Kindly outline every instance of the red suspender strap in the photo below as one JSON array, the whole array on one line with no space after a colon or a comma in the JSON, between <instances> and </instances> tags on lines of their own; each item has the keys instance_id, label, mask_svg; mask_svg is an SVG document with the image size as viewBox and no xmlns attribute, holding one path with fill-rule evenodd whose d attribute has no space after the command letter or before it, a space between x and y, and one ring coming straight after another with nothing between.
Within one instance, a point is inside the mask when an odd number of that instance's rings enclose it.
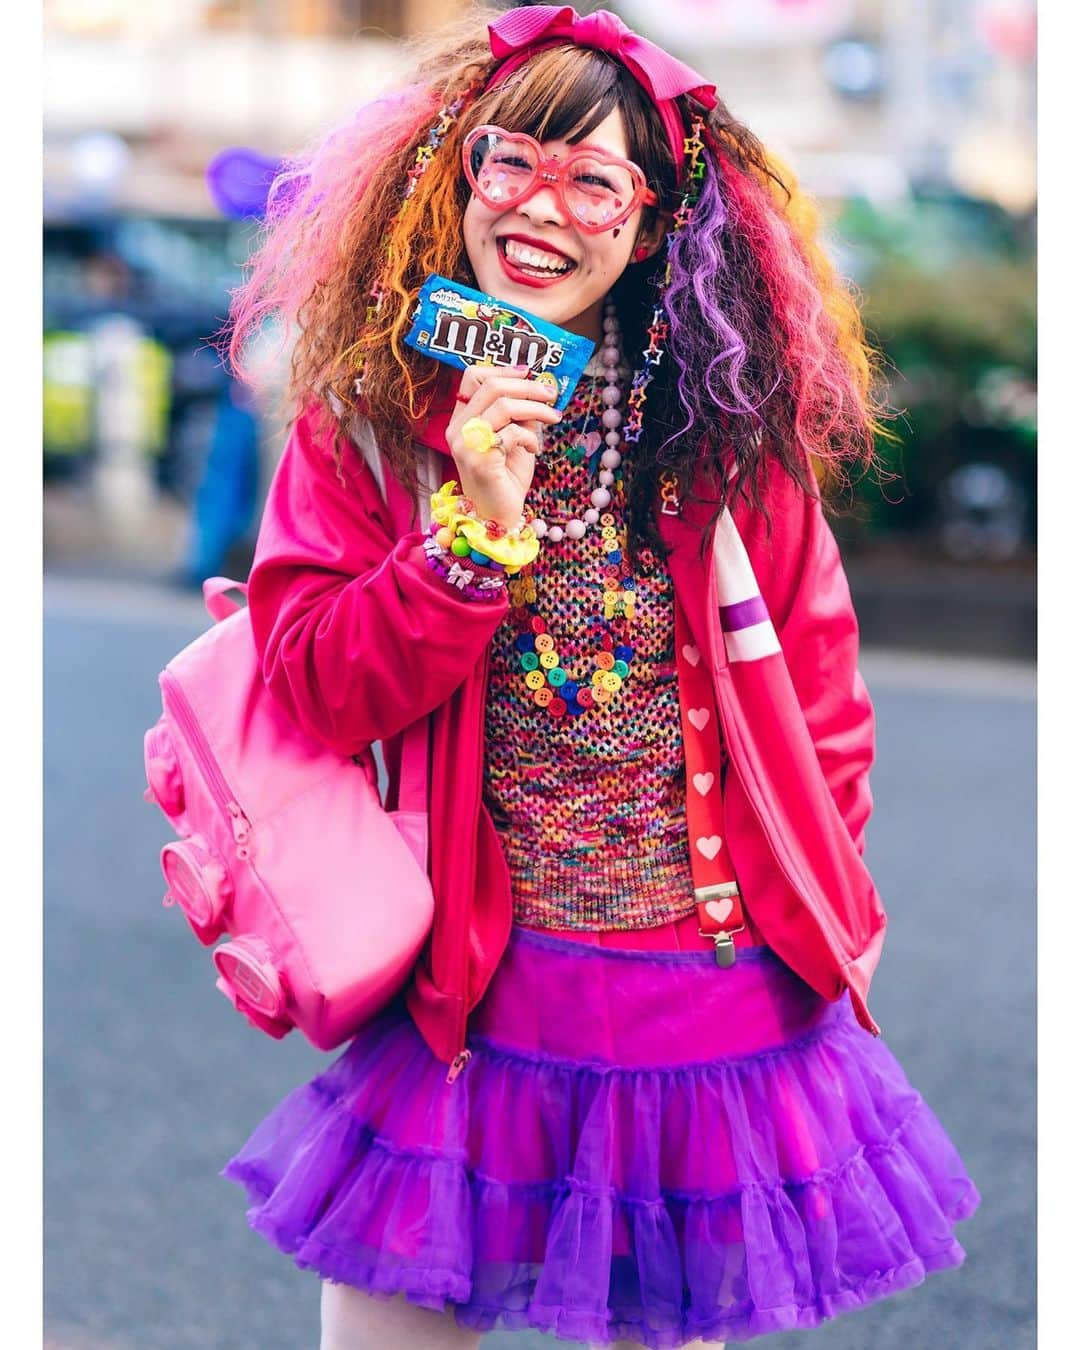
<instances>
[{"instance_id":1,"label":"red suspender strap","mask_svg":"<svg viewBox=\"0 0 1080 1350\"><path fill-rule=\"evenodd\" d=\"M724 835L720 771L721 766L720 733L711 675L691 635L681 603L675 600L675 638L681 720L686 769L686 796L691 865L701 934L715 941L717 963L729 967L735 960L734 933L745 927L741 902Z\"/></svg>"}]
</instances>

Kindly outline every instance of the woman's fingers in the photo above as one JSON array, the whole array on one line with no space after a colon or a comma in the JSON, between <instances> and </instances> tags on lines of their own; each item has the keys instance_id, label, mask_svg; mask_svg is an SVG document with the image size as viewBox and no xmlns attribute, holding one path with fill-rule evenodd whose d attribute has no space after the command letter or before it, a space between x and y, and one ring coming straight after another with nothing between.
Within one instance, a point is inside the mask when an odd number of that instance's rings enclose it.
<instances>
[{"instance_id":1,"label":"woman's fingers","mask_svg":"<svg viewBox=\"0 0 1080 1350\"><path fill-rule=\"evenodd\" d=\"M459 403L464 401L466 405L461 411L467 416L487 416L486 410L500 400L514 400L527 404L528 420L547 420L553 422L560 420L562 415L551 406L556 393L550 384L505 372L501 367L474 367L467 368L463 376L458 396Z\"/></svg>"},{"instance_id":2,"label":"woman's fingers","mask_svg":"<svg viewBox=\"0 0 1080 1350\"><path fill-rule=\"evenodd\" d=\"M538 428L536 424L524 425L517 423L513 423L498 433L501 438L503 450L509 456L515 449L527 451L530 455L535 456L539 454L542 447Z\"/></svg>"},{"instance_id":3,"label":"woman's fingers","mask_svg":"<svg viewBox=\"0 0 1080 1350\"><path fill-rule=\"evenodd\" d=\"M510 423L522 424L543 421L553 423L561 420L561 415L550 408L538 407L534 401L499 395L482 412L474 414L487 420L495 431L499 432Z\"/></svg>"}]
</instances>

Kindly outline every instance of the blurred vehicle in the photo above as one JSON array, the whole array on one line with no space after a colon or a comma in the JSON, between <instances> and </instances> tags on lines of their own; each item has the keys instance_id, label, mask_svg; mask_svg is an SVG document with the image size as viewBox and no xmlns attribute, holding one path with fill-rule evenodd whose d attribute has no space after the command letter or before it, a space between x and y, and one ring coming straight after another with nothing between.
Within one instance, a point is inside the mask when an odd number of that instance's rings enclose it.
<instances>
[{"instance_id":1,"label":"blurred vehicle","mask_svg":"<svg viewBox=\"0 0 1080 1350\"><path fill-rule=\"evenodd\" d=\"M80 473L101 452L103 434L103 335L110 331L108 320L122 315L137 334L125 354L126 367L119 378L128 384L129 411L137 419L140 450L152 460L155 485L190 504L203 473L218 401L228 382L211 342L223 322L230 288L238 284L241 262L248 250L251 225L238 221L104 215L46 221L43 240L45 477Z\"/></svg>"}]
</instances>

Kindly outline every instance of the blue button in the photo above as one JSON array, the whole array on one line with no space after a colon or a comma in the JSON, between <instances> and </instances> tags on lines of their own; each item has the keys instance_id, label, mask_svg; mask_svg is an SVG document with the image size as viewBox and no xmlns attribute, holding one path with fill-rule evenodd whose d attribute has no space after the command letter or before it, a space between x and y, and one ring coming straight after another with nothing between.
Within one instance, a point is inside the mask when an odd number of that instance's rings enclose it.
<instances>
[{"instance_id":1,"label":"blue button","mask_svg":"<svg viewBox=\"0 0 1080 1350\"><path fill-rule=\"evenodd\" d=\"M579 714L586 710L576 699L566 703L566 710L567 714L574 716Z\"/></svg>"},{"instance_id":2,"label":"blue button","mask_svg":"<svg viewBox=\"0 0 1080 1350\"><path fill-rule=\"evenodd\" d=\"M576 698L579 688L578 682L570 680L566 680L563 685L561 691L561 697L568 703Z\"/></svg>"},{"instance_id":3,"label":"blue button","mask_svg":"<svg viewBox=\"0 0 1080 1350\"><path fill-rule=\"evenodd\" d=\"M519 652L534 651L534 639L535 635L531 633L526 633L518 636L515 640L515 647Z\"/></svg>"},{"instance_id":4,"label":"blue button","mask_svg":"<svg viewBox=\"0 0 1080 1350\"><path fill-rule=\"evenodd\" d=\"M628 662L633 658L633 647L626 645L619 645L614 648L614 655L617 660Z\"/></svg>"},{"instance_id":5,"label":"blue button","mask_svg":"<svg viewBox=\"0 0 1080 1350\"><path fill-rule=\"evenodd\" d=\"M471 550L469 556L473 562L481 566L486 566L489 561L487 555L476 550Z\"/></svg>"},{"instance_id":6,"label":"blue button","mask_svg":"<svg viewBox=\"0 0 1080 1350\"><path fill-rule=\"evenodd\" d=\"M623 554L621 550L615 550L608 553L607 557L609 562L616 563L621 562Z\"/></svg>"}]
</instances>

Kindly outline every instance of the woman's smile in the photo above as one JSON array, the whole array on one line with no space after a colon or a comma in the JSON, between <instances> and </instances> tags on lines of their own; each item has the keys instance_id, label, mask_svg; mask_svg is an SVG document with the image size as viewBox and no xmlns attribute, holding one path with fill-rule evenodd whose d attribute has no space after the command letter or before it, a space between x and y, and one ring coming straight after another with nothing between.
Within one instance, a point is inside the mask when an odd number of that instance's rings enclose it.
<instances>
[{"instance_id":1,"label":"woman's smile","mask_svg":"<svg viewBox=\"0 0 1080 1350\"><path fill-rule=\"evenodd\" d=\"M545 287L557 284L577 269L577 263L563 252L535 237L518 233L500 235L496 240L498 255L504 270L511 281L536 287Z\"/></svg>"}]
</instances>

